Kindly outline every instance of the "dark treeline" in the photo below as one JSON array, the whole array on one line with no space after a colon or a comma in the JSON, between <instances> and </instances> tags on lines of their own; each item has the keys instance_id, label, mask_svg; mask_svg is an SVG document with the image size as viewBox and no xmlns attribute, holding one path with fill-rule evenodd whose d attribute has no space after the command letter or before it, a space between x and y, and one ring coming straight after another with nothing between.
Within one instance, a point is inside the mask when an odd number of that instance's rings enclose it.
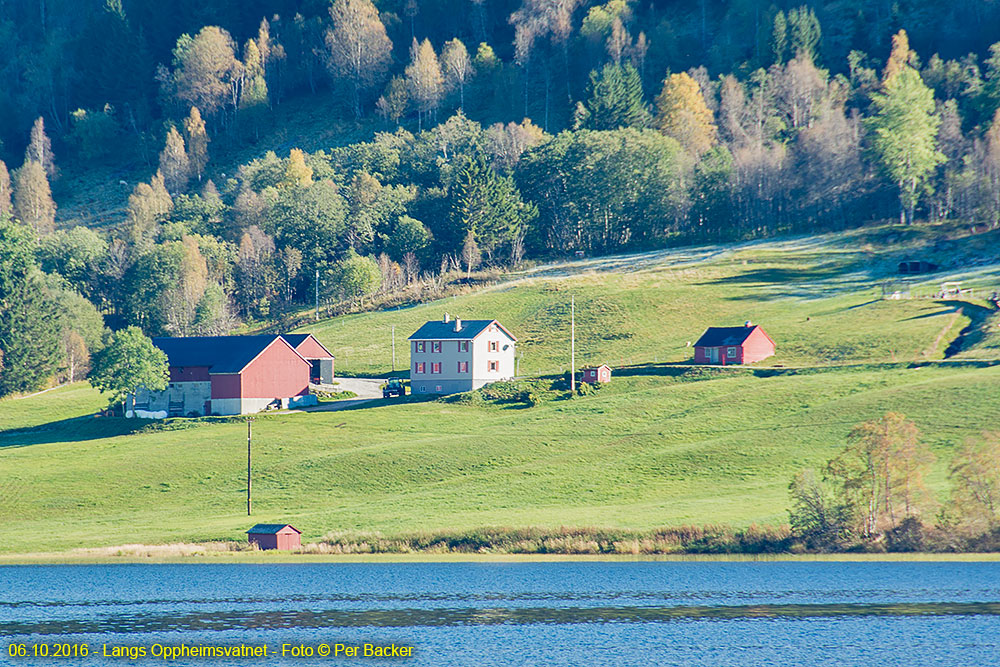
<instances>
[{"instance_id":1,"label":"dark treeline","mask_svg":"<svg viewBox=\"0 0 1000 667\"><path fill-rule=\"evenodd\" d=\"M790 232L825 231L879 219L952 218L995 226L1000 220L1000 47L1000 9L978 1L934 4L698 2L558 1L382 2L347 0L306 2L46 2L0 4L0 29L9 40L0 95L0 219L0 337L0 394L35 388L53 376L78 379L111 330L136 325L150 336L226 333L243 323L270 323L315 298L352 303L409 290L415 299L440 293L441 277L518 264L524 259L645 249L682 241L720 241ZM293 148L236 166L223 158L277 130L277 115L291 101L328 112L331 122L371 133L372 139L308 152ZM105 179L142 173L116 226L99 231L56 222L59 200L92 165Z\"/></svg>"}]
</instances>

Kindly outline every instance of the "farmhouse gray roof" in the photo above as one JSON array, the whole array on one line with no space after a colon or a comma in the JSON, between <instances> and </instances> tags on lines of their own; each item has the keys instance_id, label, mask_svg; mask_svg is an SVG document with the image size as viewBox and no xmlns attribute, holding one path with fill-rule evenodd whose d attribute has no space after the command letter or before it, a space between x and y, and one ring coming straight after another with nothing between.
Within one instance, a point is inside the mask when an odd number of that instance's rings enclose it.
<instances>
[{"instance_id":1,"label":"farmhouse gray roof","mask_svg":"<svg viewBox=\"0 0 1000 667\"><path fill-rule=\"evenodd\" d=\"M759 328L758 324L750 326L726 327L709 327L702 335L695 344L696 347L710 347L740 345L746 340L755 329Z\"/></svg>"},{"instance_id":2,"label":"farmhouse gray roof","mask_svg":"<svg viewBox=\"0 0 1000 667\"><path fill-rule=\"evenodd\" d=\"M296 532L301 534L301 531L300 531L289 524L257 524L245 532L248 534L276 534L286 527L290 528Z\"/></svg>"},{"instance_id":3,"label":"farmhouse gray roof","mask_svg":"<svg viewBox=\"0 0 1000 667\"><path fill-rule=\"evenodd\" d=\"M208 367L213 374L230 374L239 373L268 346L282 336L275 334L265 335L236 336L180 337L160 337L152 339L153 344L167 355L169 367Z\"/></svg>"},{"instance_id":4,"label":"farmhouse gray roof","mask_svg":"<svg viewBox=\"0 0 1000 667\"><path fill-rule=\"evenodd\" d=\"M452 320L448 322L438 320L425 322L408 340L470 340L475 338L497 320ZM501 325L497 324L512 340L516 341L515 337ZM456 323L460 325L456 332Z\"/></svg>"}]
</instances>

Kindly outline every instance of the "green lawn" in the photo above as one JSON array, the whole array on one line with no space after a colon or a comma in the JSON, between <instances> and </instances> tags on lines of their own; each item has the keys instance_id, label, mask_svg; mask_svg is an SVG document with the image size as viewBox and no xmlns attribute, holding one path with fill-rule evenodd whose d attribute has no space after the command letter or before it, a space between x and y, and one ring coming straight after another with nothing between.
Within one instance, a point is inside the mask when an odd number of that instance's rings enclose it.
<instances>
[{"instance_id":1,"label":"green lawn","mask_svg":"<svg viewBox=\"0 0 1000 667\"><path fill-rule=\"evenodd\" d=\"M708 251L709 260L691 263L678 252L623 260L624 268L606 272L597 260L525 274L517 281L461 298L395 311L337 318L312 328L338 356L338 368L361 374L389 370L389 326L396 325L400 365L407 366L405 336L421 322L447 311L463 317L497 317L519 336L523 375L557 371L566 364L568 296L577 297L579 361L616 365L615 380L595 395L567 400L550 393L537 408L430 401L380 401L352 410L260 416L255 425L254 516L245 516L245 424L220 421L174 420L157 424L90 417L104 402L82 383L30 397L0 402L0 552L55 551L87 546L240 538L252 521L289 521L304 531L307 542L332 531L465 530L485 526L604 526L642 529L666 525L784 523L789 479L802 466L819 466L839 449L852 425L895 409L914 420L938 457L929 483L941 499L947 495L946 469L955 444L999 423L1000 368L946 363L910 368L909 361L937 359L976 313L931 299L884 301L875 298L877 282L895 261L891 255L872 262L863 238L845 237L757 245ZM761 323L778 342L779 355L759 368L698 376L668 363L690 359L690 342L707 326L737 324L748 318ZM979 331L960 358L996 358L989 312L973 322ZM795 371L775 365L817 367Z\"/></svg>"}]
</instances>

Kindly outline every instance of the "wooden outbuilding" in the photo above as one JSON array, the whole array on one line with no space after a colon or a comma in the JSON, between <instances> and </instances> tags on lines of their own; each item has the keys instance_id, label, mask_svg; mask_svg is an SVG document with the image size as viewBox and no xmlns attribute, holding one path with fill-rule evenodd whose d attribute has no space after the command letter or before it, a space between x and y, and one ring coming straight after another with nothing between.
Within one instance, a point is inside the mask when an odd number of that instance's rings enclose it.
<instances>
[{"instance_id":1,"label":"wooden outbuilding","mask_svg":"<svg viewBox=\"0 0 1000 667\"><path fill-rule=\"evenodd\" d=\"M300 548L301 544L300 538L301 532L289 524L257 524L247 531L249 544L256 544L260 550L292 550Z\"/></svg>"},{"instance_id":2,"label":"wooden outbuilding","mask_svg":"<svg viewBox=\"0 0 1000 667\"><path fill-rule=\"evenodd\" d=\"M709 327L695 344L694 363L727 365L752 363L762 360L775 354L775 341L759 326L748 321L741 327Z\"/></svg>"},{"instance_id":3,"label":"wooden outbuilding","mask_svg":"<svg viewBox=\"0 0 1000 667\"><path fill-rule=\"evenodd\" d=\"M582 381L589 383L607 383L611 381L612 370L606 363L596 367L586 367L582 368Z\"/></svg>"}]
</instances>

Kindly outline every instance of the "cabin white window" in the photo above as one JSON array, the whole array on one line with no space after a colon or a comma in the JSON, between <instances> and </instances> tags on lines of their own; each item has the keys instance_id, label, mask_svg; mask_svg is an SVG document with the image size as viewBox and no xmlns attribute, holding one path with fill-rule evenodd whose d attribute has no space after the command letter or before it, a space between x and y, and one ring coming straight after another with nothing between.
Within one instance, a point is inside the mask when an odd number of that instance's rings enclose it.
<instances>
[{"instance_id":1,"label":"cabin white window","mask_svg":"<svg viewBox=\"0 0 1000 667\"><path fill-rule=\"evenodd\" d=\"M496 372L498 369L498 362L496 361L488 361L489 365L488 368L490 372Z\"/></svg>"},{"instance_id":2,"label":"cabin white window","mask_svg":"<svg viewBox=\"0 0 1000 667\"><path fill-rule=\"evenodd\" d=\"M498 352L499 348L499 344L498 341L490 341L489 344L489 351L492 352Z\"/></svg>"},{"instance_id":3,"label":"cabin white window","mask_svg":"<svg viewBox=\"0 0 1000 667\"><path fill-rule=\"evenodd\" d=\"M419 374L422 374L426 372L425 370L426 364L423 362L418 362L416 363L415 364L415 372Z\"/></svg>"},{"instance_id":4,"label":"cabin white window","mask_svg":"<svg viewBox=\"0 0 1000 667\"><path fill-rule=\"evenodd\" d=\"M457 363L458 369L458 373L468 373L468 361L461 361Z\"/></svg>"},{"instance_id":5,"label":"cabin white window","mask_svg":"<svg viewBox=\"0 0 1000 667\"><path fill-rule=\"evenodd\" d=\"M418 352L425 352L425 343L423 342L416 342L415 345L415 351Z\"/></svg>"},{"instance_id":6,"label":"cabin white window","mask_svg":"<svg viewBox=\"0 0 1000 667\"><path fill-rule=\"evenodd\" d=\"M469 342L467 341L459 341L458 346L459 344L459 352L468 352L469 350Z\"/></svg>"},{"instance_id":7,"label":"cabin white window","mask_svg":"<svg viewBox=\"0 0 1000 667\"><path fill-rule=\"evenodd\" d=\"M729 347L727 351L727 354L728 358L736 358L737 354L737 348L735 347Z\"/></svg>"},{"instance_id":8,"label":"cabin white window","mask_svg":"<svg viewBox=\"0 0 1000 667\"><path fill-rule=\"evenodd\" d=\"M441 363L439 362L435 362L431 364L431 373L434 374L440 374L441 372Z\"/></svg>"},{"instance_id":9,"label":"cabin white window","mask_svg":"<svg viewBox=\"0 0 1000 667\"><path fill-rule=\"evenodd\" d=\"M442 344L441 341L433 341L431 344L431 352L434 353L440 353Z\"/></svg>"}]
</instances>

